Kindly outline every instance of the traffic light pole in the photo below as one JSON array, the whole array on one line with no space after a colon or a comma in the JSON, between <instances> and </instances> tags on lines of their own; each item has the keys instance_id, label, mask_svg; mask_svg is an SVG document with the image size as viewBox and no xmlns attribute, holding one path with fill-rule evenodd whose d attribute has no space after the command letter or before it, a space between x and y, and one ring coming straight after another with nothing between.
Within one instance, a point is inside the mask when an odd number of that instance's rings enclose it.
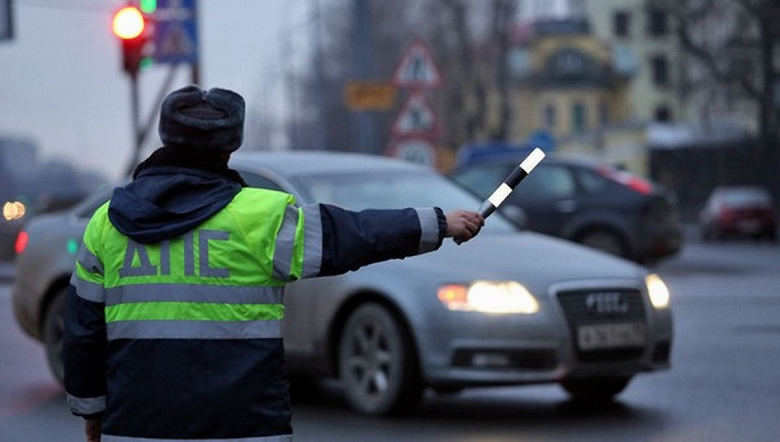
<instances>
[{"instance_id":1,"label":"traffic light pole","mask_svg":"<svg viewBox=\"0 0 780 442\"><path fill-rule=\"evenodd\" d=\"M126 172L127 177L131 175L139 159L143 140L140 125L140 103L139 90L138 71L129 72L130 81L131 103L131 109L132 127L134 144L133 155L128 165Z\"/></svg>"},{"instance_id":2,"label":"traffic light pole","mask_svg":"<svg viewBox=\"0 0 780 442\"><path fill-rule=\"evenodd\" d=\"M131 112L133 132L134 147L134 151L126 170L127 177L131 175L140 158L143 145L156 122L157 118L157 110L160 106L171 86L176 75L176 66L172 65L169 70L164 82L159 91L150 113L142 127L140 122L141 118L139 83L139 72L127 72L130 79L131 101ZM193 70L193 80L195 80L195 70Z\"/></svg>"}]
</instances>

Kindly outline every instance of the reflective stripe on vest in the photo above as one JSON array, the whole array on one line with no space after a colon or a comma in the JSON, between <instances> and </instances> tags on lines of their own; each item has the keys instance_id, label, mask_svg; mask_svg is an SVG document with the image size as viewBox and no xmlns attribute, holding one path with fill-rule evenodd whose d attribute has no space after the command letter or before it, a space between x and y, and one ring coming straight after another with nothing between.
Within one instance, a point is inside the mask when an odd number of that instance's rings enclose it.
<instances>
[{"instance_id":1,"label":"reflective stripe on vest","mask_svg":"<svg viewBox=\"0 0 780 442\"><path fill-rule=\"evenodd\" d=\"M117 339L249 339L281 337L281 321L284 315L283 296L283 287L259 287L176 284L141 284L116 287L106 290L106 301L105 314L108 338L112 340Z\"/></svg>"},{"instance_id":2,"label":"reflective stripe on vest","mask_svg":"<svg viewBox=\"0 0 780 442\"><path fill-rule=\"evenodd\" d=\"M142 321L123 321L107 323L107 336L109 340L128 339L218 339L222 340L235 339L276 339L282 337L282 330L281 320L264 320L231 322L225 321L198 321L144 320Z\"/></svg>"}]
</instances>

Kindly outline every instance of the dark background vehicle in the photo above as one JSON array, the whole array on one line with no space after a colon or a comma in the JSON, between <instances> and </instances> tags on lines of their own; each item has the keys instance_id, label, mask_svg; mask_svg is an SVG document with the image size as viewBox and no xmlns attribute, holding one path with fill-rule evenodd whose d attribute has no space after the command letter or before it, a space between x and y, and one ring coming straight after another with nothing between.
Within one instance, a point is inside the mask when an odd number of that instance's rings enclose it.
<instances>
[{"instance_id":1,"label":"dark background vehicle","mask_svg":"<svg viewBox=\"0 0 780 442\"><path fill-rule=\"evenodd\" d=\"M677 253L682 247L682 234L677 207L672 197L659 186L635 175L586 158L566 158L549 154L542 162L507 199L499 210L531 230L573 241L642 263L650 263ZM523 149L511 149L496 155L473 159L457 167L449 174L452 179L482 198L487 198L529 151Z\"/></svg>"},{"instance_id":2,"label":"dark background vehicle","mask_svg":"<svg viewBox=\"0 0 780 442\"><path fill-rule=\"evenodd\" d=\"M735 237L768 238L772 240L777 240L777 207L768 191L764 188L756 186L720 186L715 188L707 200L699 218L702 237L705 240Z\"/></svg>"}]
</instances>

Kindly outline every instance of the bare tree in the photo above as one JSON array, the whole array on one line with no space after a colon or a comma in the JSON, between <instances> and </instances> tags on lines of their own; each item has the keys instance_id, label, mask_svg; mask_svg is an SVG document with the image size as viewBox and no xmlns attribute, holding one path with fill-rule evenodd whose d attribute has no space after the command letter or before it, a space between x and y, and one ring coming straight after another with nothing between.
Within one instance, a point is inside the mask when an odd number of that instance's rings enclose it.
<instances>
[{"instance_id":1,"label":"bare tree","mask_svg":"<svg viewBox=\"0 0 780 442\"><path fill-rule=\"evenodd\" d=\"M377 80L389 79L403 51L411 41L420 38L427 42L445 78L445 87L430 94L444 129L444 144L454 148L466 142L481 138L506 138L512 118L509 93L510 84L507 63L511 33L519 0L376 0L371 0L371 58L373 75ZM353 0L330 2L322 12L323 21L319 60L324 65L301 76L303 109L314 106L324 106L325 110L308 113L326 119L328 147L348 150L354 134L350 132L350 113L343 101L344 86L351 79L353 38L350 10ZM387 145L387 129L394 112L377 112L371 115L375 131L381 135L380 145ZM488 119L489 110L497 111L498 119ZM403 91L399 91L399 99L403 98ZM304 128L306 124L299 124L295 127Z\"/></svg>"},{"instance_id":2,"label":"bare tree","mask_svg":"<svg viewBox=\"0 0 780 442\"><path fill-rule=\"evenodd\" d=\"M718 85L721 93L728 94L737 100L750 103L756 111L758 133L763 146L763 153L776 160L778 144L780 140L780 115L777 100L780 71L777 50L780 39L780 3L776 0L676 0L666 2L678 19L678 35L684 48L704 69L708 77Z\"/></svg>"},{"instance_id":3,"label":"bare tree","mask_svg":"<svg viewBox=\"0 0 780 442\"><path fill-rule=\"evenodd\" d=\"M437 0L430 3L431 12L427 17L439 17L430 26L432 45L446 72L447 86L444 91L445 111L448 115L447 121L461 130L451 130L448 137L451 145L457 145L480 138L505 139L508 135L513 115L509 95L510 81L507 63L510 46L510 38L518 7L519 0L492 0L488 2L464 0ZM497 126L491 127L487 116L491 108L498 112Z\"/></svg>"}]
</instances>

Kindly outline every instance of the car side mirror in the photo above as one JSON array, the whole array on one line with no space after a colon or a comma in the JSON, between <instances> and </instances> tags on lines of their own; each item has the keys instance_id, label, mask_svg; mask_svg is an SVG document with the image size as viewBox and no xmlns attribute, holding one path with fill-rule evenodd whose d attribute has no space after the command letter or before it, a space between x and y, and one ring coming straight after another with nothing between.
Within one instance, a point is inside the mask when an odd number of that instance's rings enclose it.
<instances>
[{"instance_id":1,"label":"car side mirror","mask_svg":"<svg viewBox=\"0 0 780 442\"><path fill-rule=\"evenodd\" d=\"M528 217L525 211L521 208L517 206L513 205L505 205L499 208L499 212L513 224L520 229L524 230L528 230Z\"/></svg>"}]
</instances>

